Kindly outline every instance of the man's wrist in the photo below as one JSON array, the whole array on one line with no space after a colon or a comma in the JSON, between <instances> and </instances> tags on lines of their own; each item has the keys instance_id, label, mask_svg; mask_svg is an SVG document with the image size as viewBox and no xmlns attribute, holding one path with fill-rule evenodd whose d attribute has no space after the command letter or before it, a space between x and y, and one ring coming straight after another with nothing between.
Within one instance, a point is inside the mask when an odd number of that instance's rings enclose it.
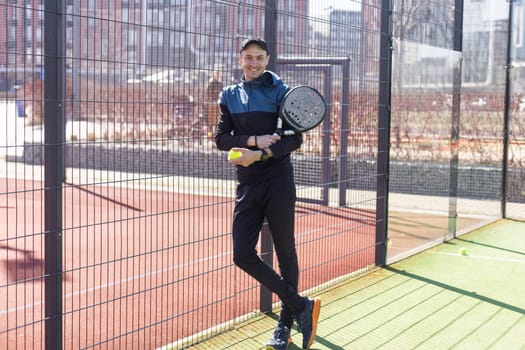
<instances>
[{"instance_id":1,"label":"man's wrist","mask_svg":"<svg viewBox=\"0 0 525 350\"><path fill-rule=\"evenodd\" d=\"M257 136L249 136L246 141L247 148L248 147L257 147Z\"/></svg>"},{"instance_id":2,"label":"man's wrist","mask_svg":"<svg viewBox=\"0 0 525 350\"><path fill-rule=\"evenodd\" d=\"M266 150L265 149L261 149L261 154L260 159L261 161L265 161L269 159L270 157Z\"/></svg>"},{"instance_id":3,"label":"man's wrist","mask_svg":"<svg viewBox=\"0 0 525 350\"><path fill-rule=\"evenodd\" d=\"M273 154L270 148L260 149L261 154L260 159L261 161L265 161L272 157L273 155Z\"/></svg>"}]
</instances>

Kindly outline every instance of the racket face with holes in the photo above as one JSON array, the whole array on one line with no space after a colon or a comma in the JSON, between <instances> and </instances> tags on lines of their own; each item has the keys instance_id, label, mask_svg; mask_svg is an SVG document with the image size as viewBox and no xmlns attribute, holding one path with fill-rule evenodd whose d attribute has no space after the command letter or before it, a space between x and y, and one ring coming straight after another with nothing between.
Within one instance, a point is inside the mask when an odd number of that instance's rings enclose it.
<instances>
[{"instance_id":1,"label":"racket face with holes","mask_svg":"<svg viewBox=\"0 0 525 350\"><path fill-rule=\"evenodd\" d=\"M302 132L310 130L314 128L322 122L326 114L327 107L324 99L320 93L312 87L301 85L290 90L286 95L281 105L279 113L280 117L285 121L297 132Z\"/></svg>"}]
</instances>

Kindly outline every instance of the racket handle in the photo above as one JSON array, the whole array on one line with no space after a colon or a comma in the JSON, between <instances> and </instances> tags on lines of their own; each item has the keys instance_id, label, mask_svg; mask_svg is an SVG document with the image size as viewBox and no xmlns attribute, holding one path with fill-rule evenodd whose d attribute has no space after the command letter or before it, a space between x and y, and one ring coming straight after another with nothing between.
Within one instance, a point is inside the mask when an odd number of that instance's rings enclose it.
<instances>
[{"instance_id":1,"label":"racket handle","mask_svg":"<svg viewBox=\"0 0 525 350\"><path fill-rule=\"evenodd\" d=\"M275 136L281 136L282 134L282 120L279 116L277 119L277 124L276 131L274 133Z\"/></svg>"},{"instance_id":2,"label":"racket handle","mask_svg":"<svg viewBox=\"0 0 525 350\"><path fill-rule=\"evenodd\" d=\"M291 130L279 130L273 133L275 134L272 135L281 136L286 136L295 135L295 131Z\"/></svg>"},{"instance_id":3,"label":"racket handle","mask_svg":"<svg viewBox=\"0 0 525 350\"><path fill-rule=\"evenodd\" d=\"M279 117L277 121L277 129L274 134L274 135L283 136L295 135L295 131L291 130L282 130L282 119Z\"/></svg>"}]
</instances>

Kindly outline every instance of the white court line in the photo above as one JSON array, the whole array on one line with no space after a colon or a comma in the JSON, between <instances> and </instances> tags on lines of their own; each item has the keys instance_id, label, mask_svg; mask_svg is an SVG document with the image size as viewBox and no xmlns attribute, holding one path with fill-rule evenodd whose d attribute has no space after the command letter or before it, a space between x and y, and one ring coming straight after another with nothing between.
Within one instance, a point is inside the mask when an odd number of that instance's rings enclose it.
<instances>
[{"instance_id":1,"label":"white court line","mask_svg":"<svg viewBox=\"0 0 525 350\"><path fill-rule=\"evenodd\" d=\"M458 253L440 252L430 252L431 254L444 255L452 256L465 257L484 260L495 261L510 262L514 263L525 264L525 260L524 259L520 259L504 258L488 256L474 255L466 254L468 255L462 255Z\"/></svg>"},{"instance_id":2,"label":"white court line","mask_svg":"<svg viewBox=\"0 0 525 350\"><path fill-rule=\"evenodd\" d=\"M224 252L224 253L199 259L194 261L184 263L175 265L167 268L160 269L146 273L137 275L109 283L104 284L94 287L88 288L64 295L63 299L71 298L72 297L85 294L96 291L102 289L111 287L126 283L132 281L152 276L158 274L167 272L195 264L197 264L220 258L231 254L231 252ZM34 303L18 306L14 308L0 310L0 316L2 316L10 313L45 304L44 301L39 301Z\"/></svg>"}]
</instances>

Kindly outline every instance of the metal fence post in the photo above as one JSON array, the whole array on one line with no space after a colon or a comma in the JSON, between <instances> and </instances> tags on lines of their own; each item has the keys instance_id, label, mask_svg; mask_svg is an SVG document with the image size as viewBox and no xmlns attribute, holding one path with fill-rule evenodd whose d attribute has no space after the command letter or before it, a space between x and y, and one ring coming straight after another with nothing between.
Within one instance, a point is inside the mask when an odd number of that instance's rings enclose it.
<instances>
[{"instance_id":1,"label":"metal fence post","mask_svg":"<svg viewBox=\"0 0 525 350\"><path fill-rule=\"evenodd\" d=\"M271 237L271 234L268 223L265 221L262 227L261 232L261 257L264 262L269 265L273 267L273 241ZM267 313L272 311L272 293L266 286L260 285L260 304L259 308L261 312Z\"/></svg>"},{"instance_id":2,"label":"metal fence post","mask_svg":"<svg viewBox=\"0 0 525 350\"><path fill-rule=\"evenodd\" d=\"M392 51L391 0L382 0L381 9L381 23L379 83L378 140L376 198L376 233L375 256L375 265L382 266L386 264L386 244L387 240L389 179L390 126L391 116L391 73Z\"/></svg>"},{"instance_id":3,"label":"metal fence post","mask_svg":"<svg viewBox=\"0 0 525 350\"><path fill-rule=\"evenodd\" d=\"M63 126L65 108L64 104L65 82L64 56L65 54L64 5L62 0L45 0L44 25L45 30L44 45L44 67L45 71L44 86L44 178L45 186L44 201L45 233L44 242L45 250L44 254L45 268L44 282L45 286L45 350L58 350L63 348L62 320L62 191L63 169Z\"/></svg>"},{"instance_id":4,"label":"metal fence post","mask_svg":"<svg viewBox=\"0 0 525 350\"><path fill-rule=\"evenodd\" d=\"M449 178L449 196L448 233L449 237L455 237L457 230L457 212L458 180L459 152L460 130L460 112L461 90L462 60L459 60L456 67L454 67L453 80L452 112L451 125L451 135L450 139L451 147L450 171Z\"/></svg>"},{"instance_id":5,"label":"metal fence post","mask_svg":"<svg viewBox=\"0 0 525 350\"><path fill-rule=\"evenodd\" d=\"M321 180L323 188L322 189L322 204L327 206L329 205L330 179L330 143L331 139L330 135L331 125L331 112L329 107L329 109L322 125L322 175ZM332 66L327 66L324 70L324 84L325 98L331 108L333 102L332 99Z\"/></svg>"},{"instance_id":6,"label":"metal fence post","mask_svg":"<svg viewBox=\"0 0 525 350\"><path fill-rule=\"evenodd\" d=\"M343 83L341 97L341 112L340 135L340 153L338 190L339 192L339 206L346 206L346 197L348 186L348 170L348 145L349 127L350 79L350 65L351 59L349 56L348 59L341 62L342 64L342 76Z\"/></svg>"},{"instance_id":7,"label":"metal fence post","mask_svg":"<svg viewBox=\"0 0 525 350\"><path fill-rule=\"evenodd\" d=\"M451 151L449 183L449 208L448 231L449 237L455 237L457 230L457 198L458 194L459 178L458 168L459 164L459 150L460 132L461 102L462 65L462 57L453 70L452 120L451 121ZM463 0L455 0L454 15L454 51L461 52L462 48L463 6Z\"/></svg>"},{"instance_id":8,"label":"metal fence post","mask_svg":"<svg viewBox=\"0 0 525 350\"><path fill-rule=\"evenodd\" d=\"M509 5L508 20L507 48L505 70L505 97L504 110L503 133L502 177L502 182L501 189L502 187L501 202L501 212L502 218L506 218L507 196L508 157L509 139L510 116L511 100L511 88L510 83L511 79L510 74L512 67L512 37L513 17L513 0L508 0Z\"/></svg>"},{"instance_id":9,"label":"metal fence post","mask_svg":"<svg viewBox=\"0 0 525 350\"><path fill-rule=\"evenodd\" d=\"M265 37L270 53L270 60L268 65L268 69L275 71L276 67L277 48L276 41L276 28L277 24L276 17L276 0L266 0L265 3L265 28L264 26ZM268 265L273 266L273 243L268 225L265 222L261 231L261 254L262 258ZM260 290L260 305L259 309L263 312L270 312L272 309L272 293L265 287L261 285Z\"/></svg>"}]
</instances>

